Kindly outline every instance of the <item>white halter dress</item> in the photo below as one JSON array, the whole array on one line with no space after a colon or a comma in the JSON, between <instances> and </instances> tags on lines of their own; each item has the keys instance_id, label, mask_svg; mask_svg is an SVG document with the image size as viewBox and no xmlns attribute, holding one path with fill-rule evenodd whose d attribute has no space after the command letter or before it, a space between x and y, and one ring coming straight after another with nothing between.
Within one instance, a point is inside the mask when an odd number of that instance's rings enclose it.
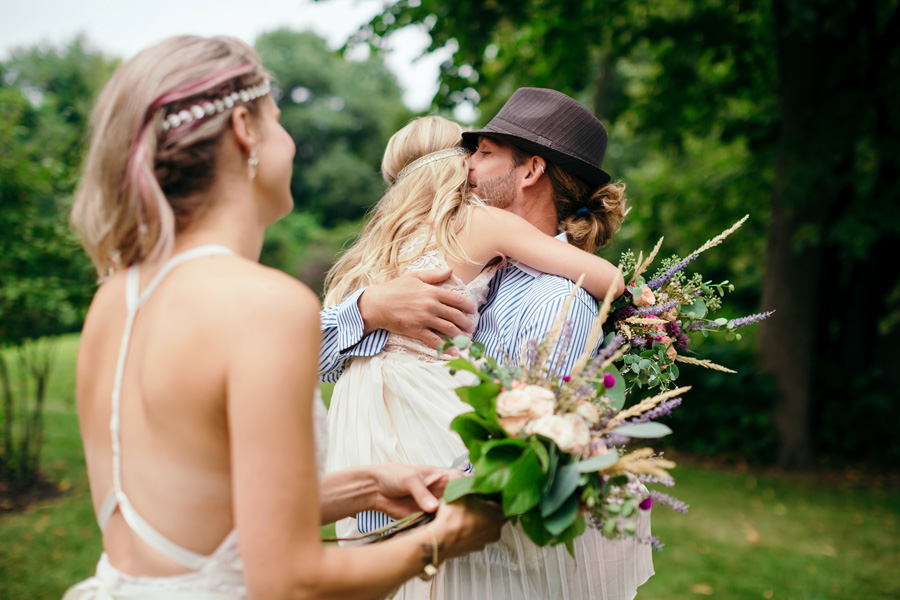
<instances>
[{"instance_id":1,"label":"white halter dress","mask_svg":"<svg viewBox=\"0 0 900 600\"><path fill-rule=\"evenodd\" d=\"M231 250L222 246L202 246L179 254L166 263L144 292L140 293L139 266L129 268L126 280L126 298L128 313L117 364L113 389L110 428L112 444L113 489L105 500L98 514L98 521L101 531L117 508L129 527L148 545L164 556L189 569L190 573L165 577L133 576L120 572L110 562L106 552L102 554L94 576L70 588L62 600L154 600L158 599L187 600L238 600L246 597L236 529L230 532L211 555L205 556L186 549L166 538L139 514L122 488L121 467L120 408L122 383L131 334L138 311L147 301L160 282L171 270L187 261L200 257L221 254L233 254ZM317 434L317 454L320 476L324 471L324 447L325 409L317 394L314 404L314 423Z\"/></svg>"},{"instance_id":2,"label":"white halter dress","mask_svg":"<svg viewBox=\"0 0 900 600\"><path fill-rule=\"evenodd\" d=\"M467 451L460 437L448 427L455 416L472 409L455 395L454 388L472 383L473 375L464 371L451 376L445 361L437 358L434 350L413 339L391 333L382 352L375 356L353 358L335 386L328 414L328 472L356 466L395 462L450 467ZM541 548L532 543L518 526L505 525L499 542L488 545L484 550L444 562L430 583L412 579L400 588L393 600L582 600L631 600L637 589L653 572L649 546L630 540L612 542L603 538L597 530L590 530L575 541L577 566L563 546ZM337 523L338 537L355 537L369 532L388 521L382 514L369 511ZM441 286L468 295L479 307L485 300L494 269L487 270L466 285L454 275ZM448 268L446 261L436 249L408 264L406 271ZM650 523L648 515L639 524L639 536L649 536Z\"/></svg>"}]
</instances>

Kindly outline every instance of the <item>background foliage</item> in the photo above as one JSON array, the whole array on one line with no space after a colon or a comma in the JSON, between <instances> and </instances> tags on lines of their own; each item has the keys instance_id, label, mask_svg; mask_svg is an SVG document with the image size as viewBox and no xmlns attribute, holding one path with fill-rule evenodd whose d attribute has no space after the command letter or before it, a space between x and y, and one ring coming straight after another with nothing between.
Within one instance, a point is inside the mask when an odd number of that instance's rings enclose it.
<instances>
[{"instance_id":1,"label":"background foliage","mask_svg":"<svg viewBox=\"0 0 900 600\"><path fill-rule=\"evenodd\" d=\"M659 235L667 236L665 248L683 255L749 211L754 219L723 251L712 254L696 267L713 280L731 278L745 291L734 305L744 312L775 308L777 314L760 327L753 358L745 345L709 348L722 362L771 377L732 378L712 388L705 373L681 417L697 424L690 433L679 423L680 438L711 452L776 459L784 466L807 466L826 457L893 463L900 455L900 443L894 433L900 413L888 376L900 363L893 337L900 314L900 266L878 258L896 255L900 241L900 182L896 176L900 133L900 105L893 100L900 91L900 9L896 0L661 0L526 0L514 3L462 3L443 0L401 0L390 5L355 37L378 49L393 32L412 24L427 27L432 39L430 51L447 46L456 51L442 67L442 85L434 105L445 107L477 101L485 122L519 86L551 87L568 93L589 107L609 126L611 140L605 165L628 183L635 208L619 239L620 245L649 248ZM774 428L779 436L759 435Z\"/></svg>"}]
</instances>

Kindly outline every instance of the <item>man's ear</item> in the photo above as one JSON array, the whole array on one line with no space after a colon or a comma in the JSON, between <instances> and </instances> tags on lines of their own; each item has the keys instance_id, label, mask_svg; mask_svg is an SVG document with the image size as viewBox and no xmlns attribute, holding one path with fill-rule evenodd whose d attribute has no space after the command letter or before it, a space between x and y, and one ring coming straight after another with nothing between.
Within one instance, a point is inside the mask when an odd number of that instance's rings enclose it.
<instances>
[{"instance_id":1,"label":"man's ear","mask_svg":"<svg viewBox=\"0 0 900 600\"><path fill-rule=\"evenodd\" d=\"M538 156L532 156L522 165L527 169L522 179L520 184L523 189L537 184L545 174L546 165L546 161L542 158Z\"/></svg>"},{"instance_id":2,"label":"man's ear","mask_svg":"<svg viewBox=\"0 0 900 600\"><path fill-rule=\"evenodd\" d=\"M249 155L251 149L257 146L259 142L259 137L258 128L252 116L246 107L241 105L234 108L231 115L231 124L236 143Z\"/></svg>"}]
</instances>

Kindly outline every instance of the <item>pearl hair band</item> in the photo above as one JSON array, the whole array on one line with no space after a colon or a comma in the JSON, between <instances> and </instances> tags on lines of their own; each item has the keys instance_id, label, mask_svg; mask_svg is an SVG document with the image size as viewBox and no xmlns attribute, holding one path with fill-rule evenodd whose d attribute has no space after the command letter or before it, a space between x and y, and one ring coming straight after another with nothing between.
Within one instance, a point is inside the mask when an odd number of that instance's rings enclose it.
<instances>
[{"instance_id":1,"label":"pearl hair band","mask_svg":"<svg viewBox=\"0 0 900 600\"><path fill-rule=\"evenodd\" d=\"M166 116L162 125L163 132L179 127L183 124L188 124L225 111L234 107L239 102L246 103L269 94L271 90L270 81L265 81L260 84L227 94L221 98L202 101L188 108Z\"/></svg>"}]
</instances>

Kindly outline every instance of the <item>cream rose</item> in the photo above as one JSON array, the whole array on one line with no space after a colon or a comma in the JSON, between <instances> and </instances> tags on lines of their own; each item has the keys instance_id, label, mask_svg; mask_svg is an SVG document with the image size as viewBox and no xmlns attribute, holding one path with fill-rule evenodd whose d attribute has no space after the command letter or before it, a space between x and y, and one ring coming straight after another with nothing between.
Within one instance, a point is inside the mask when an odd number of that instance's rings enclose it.
<instances>
[{"instance_id":1,"label":"cream rose","mask_svg":"<svg viewBox=\"0 0 900 600\"><path fill-rule=\"evenodd\" d=\"M583 401L578 404L575 412L580 416L591 426L596 425L600 419L600 411L596 405L587 401Z\"/></svg>"},{"instance_id":2,"label":"cream rose","mask_svg":"<svg viewBox=\"0 0 900 600\"><path fill-rule=\"evenodd\" d=\"M642 287L642 292L640 296L636 297L633 301L634 305L639 307L648 306L655 304L655 297L652 290L646 285Z\"/></svg>"},{"instance_id":3,"label":"cream rose","mask_svg":"<svg viewBox=\"0 0 900 600\"><path fill-rule=\"evenodd\" d=\"M556 398L553 392L540 386L534 385L529 385L522 390L531 396L532 402L530 406L529 415L531 419L538 419L547 415L553 414L556 404Z\"/></svg>"},{"instance_id":4,"label":"cream rose","mask_svg":"<svg viewBox=\"0 0 900 600\"><path fill-rule=\"evenodd\" d=\"M524 417L528 415L533 401L533 396L520 389L514 389L501 392L496 399L496 410L499 417Z\"/></svg>"},{"instance_id":5,"label":"cream rose","mask_svg":"<svg viewBox=\"0 0 900 600\"><path fill-rule=\"evenodd\" d=\"M566 418L551 414L542 417L534 421L529 422L525 428L526 433L541 435L553 441L559 448L565 452L570 452L576 448L576 434L572 423Z\"/></svg>"},{"instance_id":6,"label":"cream rose","mask_svg":"<svg viewBox=\"0 0 900 600\"><path fill-rule=\"evenodd\" d=\"M587 448L591 440L590 431L584 419L576 413L570 413L563 416L569 421L573 429L573 435L574 441L573 446L573 450L583 453Z\"/></svg>"},{"instance_id":7,"label":"cream rose","mask_svg":"<svg viewBox=\"0 0 900 600\"><path fill-rule=\"evenodd\" d=\"M510 435L515 437L522 431L529 420L527 416L521 416L517 417L503 417L498 420L502 428Z\"/></svg>"}]
</instances>

